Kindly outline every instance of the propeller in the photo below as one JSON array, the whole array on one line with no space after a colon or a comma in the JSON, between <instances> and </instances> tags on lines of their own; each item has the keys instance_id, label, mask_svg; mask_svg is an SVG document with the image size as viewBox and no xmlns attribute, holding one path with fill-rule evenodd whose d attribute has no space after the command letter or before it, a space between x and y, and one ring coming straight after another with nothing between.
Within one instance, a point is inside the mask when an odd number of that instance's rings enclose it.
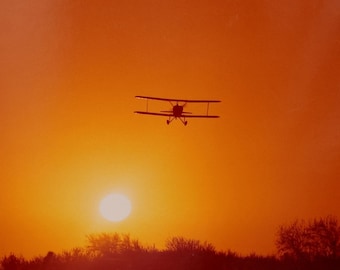
<instances>
[{"instance_id":1,"label":"propeller","mask_svg":"<svg viewBox=\"0 0 340 270\"><path fill-rule=\"evenodd\" d=\"M183 109L187 106L188 103L186 102L182 105ZM192 114L192 112L189 112L183 111L182 114Z\"/></svg>"},{"instance_id":2,"label":"propeller","mask_svg":"<svg viewBox=\"0 0 340 270\"><path fill-rule=\"evenodd\" d=\"M176 106L182 106L183 108L183 109L187 106L187 102L186 101L183 105L179 105L178 101L175 106L174 104L173 106L172 102L171 104L173 107ZM169 110L163 110L159 112L169 113L173 113L173 109ZM182 114L192 114L191 112L187 112L183 111Z\"/></svg>"}]
</instances>

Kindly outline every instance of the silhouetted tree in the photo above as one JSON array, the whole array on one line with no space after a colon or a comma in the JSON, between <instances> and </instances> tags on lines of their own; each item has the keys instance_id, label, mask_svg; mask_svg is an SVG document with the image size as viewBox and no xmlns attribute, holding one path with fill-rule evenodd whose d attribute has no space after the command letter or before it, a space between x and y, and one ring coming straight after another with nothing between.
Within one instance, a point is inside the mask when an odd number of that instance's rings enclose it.
<instances>
[{"instance_id":1,"label":"silhouetted tree","mask_svg":"<svg viewBox=\"0 0 340 270\"><path fill-rule=\"evenodd\" d=\"M200 253L211 254L215 254L216 252L215 247L209 243L206 242L202 243L199 240L189 239L182 237L172 237L166 241L166 249L167 251L171 251L179 253L184 253L195 254Z\"/></svg>"},{"instance_id":2,"label":"silhouetted tree","mask_svg":"<svg viewBox=\"0 0 340 270\"><path fill-rule=\"evenodd\" d=\"M277 241L276 239L276 244L278 251L281 256L289 257L293 257L295 259L301 259L304 255L305 251L304 248L306 241L308 237L305 227L304 221L294 221L293 223L287 226L283 225L279 227L278 236Z\"/></svg>"},{"instance_id":3,"label":"silhouetted tree","mask_svg":"<svg viewBox=\"0 0 340 270\"><path fill-rule=\"evenodd\" d=\"M8 255L10 256L6 256L2 259L1 263L3 270L19 270L23 269L25 262L24 258L21 256L16 256L13 254Z\"/></svg>"},{"instance_id":4,"label":"silhouetted tree","mask_svg":"<svg viewBox=\"0 0 340 270\"><path fill-rule=\"evenodd\" d=\"M246 256L242 256L230 251L226 252L216 251L214 246L208 243L182 237L174 237L167 240L163 251L155 248L144 248L138 241L133 239L127 234L94 234L87 237L88 245L83 248L77 248L59 253L49 252L44 256L35 257L29 261L20 256L11 255L3 257L0 263L0 270L72 270L76 269L83 270L124 270L133 269L144 270L148 269L171 270L238 270L242 269L281 270L340 270L339 245L339 227L336 219L327 217L326 219L317 219L307 223L303 221L297 221L288 226L282 226L279 231L282 238L278 239L277 243L281 249L281 255L285 254L291 259L279 259L274 256L260 256L253 254ZM314 260L297 261L293 256L299 259L300 255Z\"/></svg>"},{"instance_id":5,"label":"silhouetted tree","mask_svg":"<svg viewBox=\"0 0 340 270\"><path fill-rule=\"evenodd\" d=\"M90 261L93 260L93 257L90 252L83 248L74 248L69 251L64 251L58 256L59 260L62 264L66 264Z\"/></svg>"},{"instance_id":6,"label":"silhouetted tree","mask_svg":"<svg viewBox=\"0 0 340 270\"><path fill-rule=\"evenodd\" d=\"M94 234L87 236L88 243L89 243L88 247L87 247L89 251L96 255L103 256L108 256L113 254L117 254L119 250L120 237L118 233L111 234L105 233L101 233L103 234Z\"/></svg>"},{"instance_id":7,"label":"silhouetted tree","mask_svg":"<svg viewBox=\"0 0 340 270\"><path fill-rule=\"evenodd\" d=\"M166 248L165 253L168 254L168 259L167 265L170 266L170 269L216 269L216 263L218 263L215 248L210 244L206 242L202 243L199 240L189 239L182 237L172 237L166 241Z\"/></svg>"},{"instance_id":8,"label":"silhouetted tree","mask_svg":"<svg viewBox=\"0 0 340 270\"><path fill-rule=\"evenodd\" d=\"M295 221L291 224L286 226L280 226L278 231L276 243L279 254L284 257L289 257L298 260L305 260L314 261L321 258L337 258L340 254L340 228L337 219L331 216L325 218L315 219L312 221L306 222L302 220L300 221Z\"/></svg>"},{"instance_id":9,"label":"silhouetted tree","mask_svg":"<svg viewBox=\"0 0 340 270\"><path fill-rule=\"evenodd\" d=\"M146 250L140 243L137 239L131 239L130 234L106 233L101 234L93 234L88 236L87 239L89 244L87 248L90 253L96 256L102 256L106 257L115 255L124 254L135 252L138 252Z\"/></svg>"},{"instance_id":10,"label":"silhouetted tree","mask_svg":"<svg viewBox=\"0 0 340 270\"><path fill-rule=\"evenodd\" d=\"M338 220L334 217L329 216L323 219L315 219L310 223L309 227L311 234L312 244L311 251L313 252L313 256L318 256L331 258L335 258L340 256L340 228L338 224Z\"/></svg>"}]
</instances>

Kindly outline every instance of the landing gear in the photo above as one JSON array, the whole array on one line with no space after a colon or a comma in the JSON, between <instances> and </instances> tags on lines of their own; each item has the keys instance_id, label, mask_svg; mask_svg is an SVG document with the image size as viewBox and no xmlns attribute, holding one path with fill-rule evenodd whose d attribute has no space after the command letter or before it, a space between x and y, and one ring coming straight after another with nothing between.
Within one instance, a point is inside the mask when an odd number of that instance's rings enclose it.
<instances>
[{"instance_id":1,"label":"landing gear","mask_svg":"<svg viewBox=\"0 0 340 270\"><path fill-rule=\"evenodd\" d=\"M172 117L168 117L170 118L166 121L167 125L168 125L176 118Z\"/></svg>"},{"instance_id":2,"label":"landing gear","mask_svg":"<svg viewBox=\"0 0 340 270\"><path fill-rule=\"evenodd\" d=\"M179 117L179 118L186 127L187 124L187 120L186 122L185 118Z\"/></svg>"},{"instance_id":3,"label":"landing gear","mask_svg":"<svg viewBox=\"0 0 340 270\"><path fill-rule=\"evenodd\" d=\"M178 117L169 117L169 118L166 122L168 126L174 119L180 119L182 123L186 126L188 122L184 119L186 118Z\"/></svg>"}]
</instances>

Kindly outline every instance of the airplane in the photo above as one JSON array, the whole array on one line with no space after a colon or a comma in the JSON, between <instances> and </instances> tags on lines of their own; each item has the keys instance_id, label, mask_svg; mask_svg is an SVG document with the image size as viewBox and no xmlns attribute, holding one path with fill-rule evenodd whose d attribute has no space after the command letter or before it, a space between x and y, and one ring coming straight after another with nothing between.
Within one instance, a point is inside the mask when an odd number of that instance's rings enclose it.
<instances>
[{"instance_id":1,"label":"airplane","mask_svg":"<svg viewBox=\"0 0 340 270\"><path fill-rule=\"evenodd\" d=\"M180 119L182 123L186 126L187 122L186 118L220 118L216 115L208 115L209 107L209 103L213 103L222 102L219 100L197 100L175 99L163 98L144 96L136 96L134 98L147 100L146 111L135 111L134 113L140 114L169 117L169 119L165 122L169 125L174 119ZM148 100L153 100L169 102L172 106L172 110L163 111L157 112L148 112ZM197 115L191 113L193 112L188 112L184 111L184 107L185 107L187 103L207 103L207 111L206 115Z\"/></svg>"}]
</instances>

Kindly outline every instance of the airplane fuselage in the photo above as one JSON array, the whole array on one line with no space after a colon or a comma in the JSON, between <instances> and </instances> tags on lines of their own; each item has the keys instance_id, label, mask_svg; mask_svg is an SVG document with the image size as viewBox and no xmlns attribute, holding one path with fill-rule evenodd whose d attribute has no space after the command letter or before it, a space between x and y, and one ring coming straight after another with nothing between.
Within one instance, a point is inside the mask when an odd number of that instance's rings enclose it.
<instances>
[{"instance_id":1,"label":"airplane fuselage","mask_svg":"<svg viewBox=\"0 0 340 270\"><path fill-rule=\"evenodd\" d=\"M177 117L181 117L183 112L183 106L179 105L174 105L173 108L173 116L177 118Z\"/></svg>"}]
</instances>

